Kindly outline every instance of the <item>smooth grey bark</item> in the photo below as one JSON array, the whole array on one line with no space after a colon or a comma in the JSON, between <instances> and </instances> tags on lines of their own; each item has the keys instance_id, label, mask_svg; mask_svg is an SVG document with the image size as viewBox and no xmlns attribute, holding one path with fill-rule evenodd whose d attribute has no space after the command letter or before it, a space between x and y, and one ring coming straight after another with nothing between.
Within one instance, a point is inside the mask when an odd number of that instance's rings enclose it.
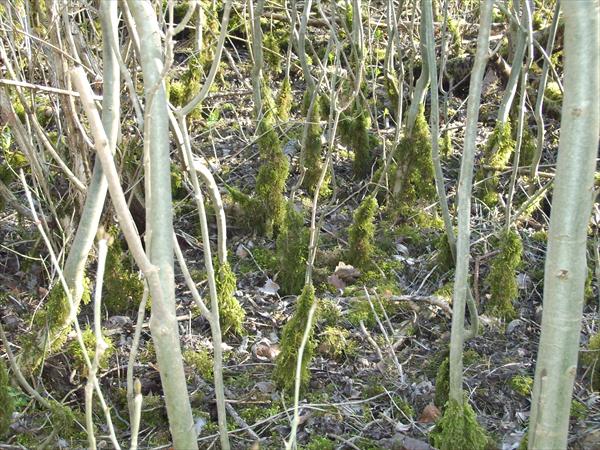
<instances>
[{"instance_id":1,"label":"smooth grey bark","mask_svg":"<svg viewBox=\"0 0 600 450\"><path fill-rule=\"evenodd\" d=\"M63 272L68 285L71 290L75 304L79 305L84 289L83 282L87 258L94 240L102 212L107 192L107 183L100 162L96 160L79 224L64 267ZM102 123L107 136L109 145L113 154L115 149L119 130L120 112L120 73L116 56L112 49L108 36L112 34L116 35L118 27L117 2L102 2L100 6L100 16L103 33L103 88L102 111Z\"/></svg>"},{"instance_id":2,"label":"smooth grey bark","mask_svg":"<svg viewBox=\"0 0 600 450\"><path fill-rule=\"evenodd\" d=\"M431 103L430 122L432 145L432 157L437 194L439 199L447 237L448 241L453 257L456 257L456 245L452 221L449 210L444 183L444 179L439 150L439 104L438 87L437 68L435 60L435 45L433 23L433 13L431 1L422 0L422 10L424 25L424 33L427 61L427 65L429 69L429 77L431 84Z\"/></svg>"},{"instance_id":3,"label":"smooth grey bark","mask_svg":"<svg viewBox=\"0 0 600 450\"><path fill-rule=\"evenodd\" d=\"M150 1L130 0L128 2L140 39L140 60L144 81L146 103L145 108L146 115L144 135L146 194L147 250L151 263L159 268L158 277L160 281L161 296L160 300L153 297L150 329L155 346L170 427L175 449L196 449L197 445L191 409L183 366L175 308L174 281L174 267L172 209L170 174L170 157L168 103L163 78L164 63L160 29L154 9Z\"/></svg>"},{"instance_id":4,"label":"smooth grey bark","mask_svg":"<svg viewBox=\"0 0 600 450\"><path fill-rule=\"evenodd\" d=\"M491 15L493 0L486 0L480 6L480 23L476 54L470 82L464 145L458 189L458 213L457 256L453 300L453 310L450 349L450 387L449 398L463 405L462 375L463 371L463 347L465 338L464 321L466 299L468 294L468 279L470 252L470 223L473 170L481 92L483 76L488 58L488 51L491 22Z\"/></svg>"},{"instance_id":5,"label":"smooth grey bark","mask_svg":"<svg viewBox=\"0 0 600 450\"><path fill-rule=\"evenodd\" d=\"M584 294L584 284L587 273L586 256L586 238L594 192L594 176L600 128L600 83L599 2L595 0L563 1L562 6L565 23L565 75L561 130L545 268L542 326L533 391L528 444L528 449L566 448L572 390L576 373Z\"/></svg>"}]
</instances>

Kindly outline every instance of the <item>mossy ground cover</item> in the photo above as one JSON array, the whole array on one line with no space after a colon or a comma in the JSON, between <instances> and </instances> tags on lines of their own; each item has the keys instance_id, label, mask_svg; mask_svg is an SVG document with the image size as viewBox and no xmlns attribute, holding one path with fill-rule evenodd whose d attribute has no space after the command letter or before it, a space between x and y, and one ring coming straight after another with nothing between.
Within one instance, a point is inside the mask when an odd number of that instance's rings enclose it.
<instances>
[{"instance_id":1,"label":"mossy ground cover","mask_svg":"<svg viewBox=\"0 0 600 450\"><path fill-rule=\"evenodd\" d=\"M360 108L353 105L343 113L332 157L332 172L327 174L334 203L322 195L316 213L320 237L313 277L318 306L304 372L299 448L315 450L340 447L345 439L362 449L391 448L396 429L419 441L440 443L458 436L467 448L478 448L482 434L465 428L478 421L495 440L492 446L499 447L507 436L526 429L513 412L529 410L531 376L539 335L535 309L540 307L546 244L545 199L514 226L522 242L521 265L514 266L514 244L504 255L504 265L497 270L495 260L484 259L476 279L481 310L493 303L492 285L510 286L510 262L514 281L519 281L519 301L510 301L521 320L517 323L486 321L479 336L465 344L464 369L469 405L450 405L447 400L447 353L451 318L440 308L423 300L432 295L450 304L453 290L453 265L438 213L430 158L429 100L418 116L413 137L392 147L398 100L413 72L394 72L388 81L378 67L386 53L377 47L366 73L377 85L376 95L364 88ZM303 295L312 197L308 184L294 189L300 175L300 138L307 115L300 105L306 89L294 55L289 77L285 77L285 57L266 60L266 85L277 96L264 102L271 109L262 124L256 120L250 95L230 67L220 67L215 88L189 119L193 151L206 158L223 192L228 223L229 267L216 264L225 338L224 378L231 406L261 438L261 449L280 449L289 429L291 372L295 371L294 352L310 295ZM80 383L85 372L70 328L46 353L39 356L34 373L38 385L59 402L48 411L32 403L18 386L7 363L8 385L4 388L0 369L0 399L13 399L14 409L4 441L36 449L56 429L59 438L78 448L87 445L82 429L83 393ZM68 313L60 289L45 292L37 287L51 285L38 260L26 260L5 247L35 259L45 252L41 243L32 250L36 234L30 222L4 209L0 226L1 307L3 324L12 343L25 344L16 337L29 336ZM106 302L102 314L104 331L113 342L114 352L108 355L101 373L120 442L128 443L128 411L124 395L123 365L129 354L141 279L124 243L116 238L110 253ZM202 449L215 440L217 431L212 373L213 353L208 324L197 312L176 266L176 301L187 382ZM171 444L154 345L144 327L136 369L144 395L142 447L154 447ZM597 332L594 309L597 290L590 279L581 357L582 370L577 373L577 399L572 408L572 439L583 428L599 421L592 394L598 383L597 339L586 334ZM175 230L203 298L208 298L196 213L180 170L173 165L171 181L177 198ZM179 107L197 93L211 58L209 52L194 53L191 28L176 44L176 68L167 80L171 104ZM444 177L452 214L463 139L464 122L461 93L454 89L448 99L448 115L440 141ZM486 220L502 221L502 204L473 200L474 257L501 248ZM237 37L247 38L242 10L234 8L230 42L225 45L243 74L249 73L250 64ZM486 162L486 145L496 124L481 122L482 145L476 161L503 189L511 157L496 168ZM141 148L126 127L117 160L127 179L141 162ZM311 128L312 145L326 137L332 94L322 87L319 92L320 126ZM284 57L288 43L280 38L289 25L277 26L262 19L270 57L278 50ZM10 135L3 134L1 161L31 173ZM340 289L328 281L341 261L361 272ZM448 29L450 53L471 52L468 46L457 47L457 33L470 34L469 27L457 20ZM432 402L441 411L441 441L431 435L425 411ZM202 2L210 32L221 15L222 2ZM383 143L387 154L395 152L386 182L373 194L382 170ZM557 129L550 119L547 134L551 147L544 154L544 163L552 164ZM238 431L230 434L234 450L252 446L247 434ZM77 316L84 331L92 321L91 307L83 304ZM47 123L51 139L62 147L54 114ZM521 205L530 180L519 179L515 205ZM94 288L95 256L93 251L87 269L91 293ZM407 176L393 193L399 167L408 160ZM532 137L526 134L521 162L527 163ZM105 432L101 410L93 410L99 435ZM326 58L326 42L314 41L316 55ZM407 383L402 384L390 347L401 364ZM485 97L482 112L495 110L494 99ZM276 293L262 289L269 279L280 286ZM493 283L485 280L488 273L507 275ZM212 212L208 217L212 239L216 228ZM19 185L11 171L4 183ZM214 42L214 34L204 42L207 52ZM373 45L379 46L381 35L374 36ZM321 69L311 57L315 74ZM373 306L363 294L366 286ZM495 138L507 137L505 128ZM342 50L352 59L349 46Z\"/></svg>"}]
</instances>

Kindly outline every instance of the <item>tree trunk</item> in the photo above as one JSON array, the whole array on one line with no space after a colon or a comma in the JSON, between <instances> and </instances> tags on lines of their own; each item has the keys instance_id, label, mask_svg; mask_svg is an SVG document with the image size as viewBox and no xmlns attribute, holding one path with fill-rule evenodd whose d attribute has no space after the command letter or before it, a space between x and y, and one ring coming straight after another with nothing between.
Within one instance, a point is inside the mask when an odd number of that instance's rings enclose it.
<instances>
[{"instance_id":1,"label":"tree trunk","mask_svg":"<svg viewBox=\"0 0 600 450\"><path fill-rule=\"evenodd\" d=\"M535 375L529 433L529 449L566 448L571 398L576 371L584 296L584 284L587 273L586 256L586 236L591 210L600 120L599 17L599 1L562 2L565 24L565 90L562 114L561 132L550 223L544 282L544 305L541 334Z\"/></svg>"}]
</instances>

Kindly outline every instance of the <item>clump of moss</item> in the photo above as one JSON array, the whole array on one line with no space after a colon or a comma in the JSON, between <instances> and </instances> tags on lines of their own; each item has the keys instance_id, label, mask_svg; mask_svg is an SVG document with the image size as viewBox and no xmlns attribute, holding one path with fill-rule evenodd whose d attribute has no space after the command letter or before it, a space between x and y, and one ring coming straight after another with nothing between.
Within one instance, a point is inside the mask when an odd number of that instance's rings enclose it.
<instances>
[{"instance_id":1,"label":"clump of moss","mask_svg":"<svg viewBox=\"0 0 600 450\"><path fill-rule=\"evenodd\" d=\"M557 82L553 81L547 83L545 91L544 90L545 109L557 116L560 115L561 109L562 107L563 95Z\"/></svg>"},{"instance_id":2,"label":"clump of moss","mask_svg":"<svg viewBox=\"0 0 600 450\"><path fill-rule=\"evenodd\" d=\"M291 109L293 98L289 76L286 76L283 81L277 100L277 111L279 119L284 122L289 120L289 116Z\"/></svg>"},{"instance_id":3,"label":"clump of moss","mask_svg":"<svg viewBox=\"0 0 600 450\"><path fill-rule=\"evenodd\" d=\"M117 227L111 227L109 232L113 239L108 249L106 260L102 300L104 306L111 315L115 315L127 313L142 297L143 291L143 282L140 278L137 272L131 269L131 262L129 257L125 252L119 239L118 240L119 232Z\"/></svg>"},{"instance_id":4,"label":"clump of moss","mask_svg":"<svg viewBox=\"0 0 600 450\"><path fill-rule=\"evenodd\" d=\"M276 243L277 260L279 268L279 273L278 280L283 294L287 295L299 293L303 288L306 269L306 260L308 252L308 230L304 225L304 219L301 213L295 210L294 205L289 201L286 208L286 213Z\"/></svg>"},{"instance_id":5,"label":"clump of moss","mask_svg":"<svg viewBox=\"0 0 600 450\"><path fill-rule=\"evenodd\" d=\"M530 397L533 386L534 381L532 377L528 376L520 375L516 375L510 379L509 384L512 390L525 397Z\"/></svg>"},{"instance_id":6,"label":"clump of moss","mask_svg":"<svg viewBox=\"0 0 600 450\"><path fill-rule=\"evenodd\" d=\"M289 162L283 151L281 143L275 129L273 108L269 108L262 118L258 128L259 137L258 142L261 163L256 182L256 196L260 205L259 217L263 218L258 231L268 236L272 236L275 229L278 229L282 222L285 211L285 202L284 193L289 170ZM269 102L265 100L265 106L269 107Z\"/></svg>"},{"instance_id":7,"label":"clump of moss","mask_svg":"<svg viewBox=\"0 0 600 450\"><path fill-rule=\"evenodd\" d=\"M188 93L185 85L182 81L178 80L169 80L167 87L168 100L176 107L182 107L186 102L187 97Z\"/></svg>"},{"instance_id":8,"label":"clump of moss","mask_svg":"<svg viewBox=\"0 0 600 450\"><path fill-rule=\"evenodd\" d=\"M4 359L0 359L0 404L2 407L0 410L0 438L7 434L12 420L12 414L14 410L14 401L9 392L10 382L6 366Z\"/></svg>"},{"instance_id":9,"label":"clump of moss","mask_svg":"<svg viewBox=\"0 0 600 450\"><path fill-rule=\"evenodd\" d=\"M318 96L314 99L312 110L308 118L308 126L305 146L303 154L303 163L306 169L303 180L303 184L311 194L313 193L321 174L322 168L322 150L321 139L322 131L320 123L321 114L320 100Z\"/></svg>"},{"instance_id":10,"label":"clump of moss","mask_svg":"<svg viewBox=\"0 0 600 450\"><path fill-rule=\"evenodd\" d=\"M83 429L78 423L86 423L82 413L73 409L57 401L51 399L49 400L50 408L50 419L52 423L52 427L56 430L60 430L60 436L64 438L81 439L86 435Z\"/></svg>"},{"instance_id":11,"label":"clump of moss","mask_svg":"<svg viewBox=\"0 0 600 450\"><path fill-rule=\"evenodd\" d=\"M353 222L349 229L349 250L348 254L350 263L359 268L365 268L372 264L371 258L374 251L374 240L375 226L374 222L376 213L378 208L377 200L373 196L368 196L363 200L353 216Z\"/></svg>"},{"instance_id":12,"label":"clump of moss","mask_svg":"<svg viewBox=\"0 0 600 450\"><path fill-rule=\"evenodd\" d=\"M360 321L364 322L365 326L370 327L374 327L377 323L375 315L367 298L354 298L350 306L349 312L347 317L349 322L354 325L359 325ZM384 316L384 310L389 317L398 306L385 297L380 297L379 301L372 299L373 307L381 321Z\"/></svg>"},{"instance_id":13,"label":"clump of moss","mask_svg":"<svg viewBox=\"0 0 600 450\"><path fill-rule=\"evenodd\" d=\"M448 32L450 33L452 40L451 48L453 56L460 56L462 52L462 38L459 25L457 21L451 18L449 18L447 22Z\"/></svg>"},{"instance_id":14,"label":"clump of moss","mask_svg":"<svg viewBox=\"0 0 600 450\"><path fill-rule=\"evenodd\" d=\"M76 338L68 344L67 351L72 357L74 367L81 373L87 375L88 371L83 352ZM90 361L93 362L96 349L96 338L94 332L91 328L86 328L82 333L83 341ZM107 337L102 337L107 345L100 359L98 368L102 370L107 368L109 359L114 353L115 349L112 340Z\"/></svg>"},{"instance_id":15,"label":"clump of moss","mask_svg":"<svg viewBox=\"0 0 600 450\"><path fill-rule=\"evenodd\" d=\"M254 424L259 421L263 420L276 415L281 412L281 407L275 403L269 407L261 406L251 406L244 408L240 410L240 416L249 424Z\"/></svg>"},{"instance_id":16,"label":"clump of moss","mask_svg":"<svg viewBox=\"0 0 600 450\"><path fill-rule=\"evenodd\" d=\"M21 354L20 365L25 372L31 372L37 368L47 353L52 354L59 350L66 342L69 329L71 314L71 304L61 284L57 282L50 290L43 310L35 316L32 332L24 336L22 342L23 350ZM89 303L90 299L89 279L85 276L83 282L84 289L81 301L85 304Z\"/></svg>"},{"instance_id":17,"label":"clump of moss","mask_svg":"<svg viewBox=\"0 0 600 450\"><path fill-rule=\"evenodd\" d=\"M263 37L264 57L265 61L270 67L274 73L278 74L282 72L282 61L283 59L281 53L280 39L275 32L271 31L264 34Z\"/></svg>"},{"instance_id":18,"label":"clump of moss","mask_svg":"<svg viewBox=\"0 0 600 450\"><path fill-rule=\"evenodd\" d=\"M488 141L485 149L483 163L486 167L478 173L478 179L486 179L483 185L480 197L485 204L490 207L496 205L498 198L498 185L500 180L498 172L505 169L515 148L516 143L512 136L512 128L510 118L505 122L497 122L493 132Z\"/></svg>"},{"instance_id":19,"label":"clump of moss","mask_svg":"<svg viewBox=\"0 0 600 450\"><path fill-rule=\"evenodd\" d=\"M281 351L276 360L276 365L273 374L273 378L278 387L289 393L294 392L296 368L299 348L301 344L308 320L308 314L313 304L316 300L314 287L308 283L304 288L301 295L297 299L295 311L292 317L284 327L282 332L281 343ZM314 331L314 320L310 329L308 341L304 349L301 366L300 379L301 391L307 387L310 377L309 365L313 354L315 345L313 337Z\"/></svg>"},{"instance_id":20,"label":"clump of moss","mask_svg":"<svg viewBox=\"0 0 600 450\"><path fill-rule=\"evenodd\" d=\"M318 349L321 354L327 357L338 360L340 359L345 355L350 355L356 351L356 342L350 338L350 334L348 330L333 326L327 326L320 335L320 343Z\"/></svg>"},{"instance_id":21,"label":"clump of moss","mask_svg":"<svg viewBox=\"0 0 600 450\"><path fill-rule=\"evenodd\" d=\"M205 381L212 381L214 378L214 374L213 370L214 362L212 355L208 351L203 349L198 351L190 350L183 351L183 356L185 363L194 368L196 372L200 374Z\"/></svg>"},{"instance_id":22,"label":"clump of moss","mask_svg":"<svg viewBox=\"0 0 600 450\"><path fill-rule=\"evenodd\" d=\"M454 268L454 260L448 239L447 235L448 234L444 233L439 235L436 246L438 250L436 261L439 268L441 272L446 272Z\"/></svg>"},{"instance_id":23,"label":"clump of moss","mask_svg":"<svg viewBox=\"0 0 600 450\"><path fill-rule=\"evenodd\" d=\"M450 156L454 153L453 145L452 144L452 134L450 131L446 131L440 141L440 146L439 144L441 154L444 158L448 158Z\"/></svg>"},{"instance_id":24,"label":"clump of moss","mask_svg":"<svg viewBox=\"0 0 600 450\"><path fill-rule=\"evenodd\" d=\"M216 265L216 276L217 294L219 309L219 316L222 333L226 334L230 331L239 334L243 334L243 322L245 318L245 312L239 302L234 295L236 288L236 278L228 262Z\"/></svg>"},{"instance_id":25,"label":"clump of moss","mask_svg":"<svg viewBox=\"0 0 600 450\"><path fill-rule=\"evenodd\" d=\"M518 298L518 285L516 280L515 271L521 262L523 248L520 236L516 231L511 229L500 238L499 247L500 253L492 260L490 272L486 280L490 288L491 299L486 306L486 312L491 315L508 320L514 318L516 314L512 302Z\"/></svg>"},{"instance_id":26,"label":"clump of moss","mask_svg":"<svg viewBox=\"0 0 600 450\"><path fill-rule=\"evenodd\" d=\"M322 299L318 305L317 316L320 323L323 323L328 326L335 326L339 322L342 317L341 309L333 300L329 299Z\"/></svg>"},{"instance_id":27,"label":"clump of moss","mask_svg":"<svg viewBox=\"0 0 600 450\"><path fill-rule=\"evenodd\" d=\"M351 147L354 153L353 168L354 176L357 178L366 178L369 176L373 160L373 157L371 149L371 141L369 135L369 129L371 124L371 120L368 111L365 106L362 111L356 111L357 116L354 122Z\"/></svg>"},{"instance_id":28,"label":"clump of moss","mask_svg":"<svg viewBox=\"0 0 600 450\"><path fill-rule=\"evenodd\" d=\"M436 197L433 167L433 163L431 155L431 134L424 113L424 108L421 104L414 126L410 134L402 138L395 151L395 163L391 164L388 170L388 174L391 180L395 180L393 185L394 203L400 206L406 206L413 207L418 200L430 200Z\"/></svg>"},{"instance_id":29,"label":"clump of moss","mask_svg":"<svg viewBox=\"0 0 600 450\"><path fill-rule=\"evenodd\" d=\"M335 450L335 442L321 436L317 436L312 438L305 446L298 447L302 450Z\"/></svg>"},{"instance_id":30,"label":"clump of moss","mask_svg":"<svg viewBox=\"0 0 600 450\"><path fill-rule=\"evenodd\" d=\"M587 418L588 414L588 407L581 402L577 400L573 399L571 403L570 410L570 418L577 420L583 420Z\"/></svg>"},{"instance_id":31,"label":"clump of moss","mask_svg":"<svg viewBox=\"0 0 600 450\"><path fill-rule=\"evenodd\" d=\"M447 403L449 395L449 357L446 357L440 365L436 376L435 391L434 404L441 408Z\"/></svg>"},{"instance_id":32,"label":"clump of moss","mask_svg":"<svg viewBox=\"0 0 600 450\"><path fill-rule=\"evenodd\" d=\"M398 102L400 93L398 85L398 79L396 73L388 71L385 75L384 80L384 86L388 100L390 104L391 110L395 114L397 114Z\"/></svg>"},{"instance_id":33,"label":"clump of moss","mask_svg":"<svg viewBox=\"0 0 600 450\"><path fill-rule=\"evenodd\" d=\"M460 449L481 450L485 449L488 442L488 438L485 432L477 422L475 413L466 400L462 404L453 400L449 400L446 405L443 416L437 423L430 435L431 441L434 446L441 450L451 450Z\"/></svg>"}]
</instances>

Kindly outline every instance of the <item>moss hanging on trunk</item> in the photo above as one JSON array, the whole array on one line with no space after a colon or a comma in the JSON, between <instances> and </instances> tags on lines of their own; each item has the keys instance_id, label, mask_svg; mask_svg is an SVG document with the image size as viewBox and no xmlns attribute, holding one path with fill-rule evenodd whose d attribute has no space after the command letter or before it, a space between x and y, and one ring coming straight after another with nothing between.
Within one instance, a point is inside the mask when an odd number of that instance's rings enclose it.
<instances>
[{"instance_id":1,"label":"moss hanging on trunk","mask_svg":"<svg viewBox=\"0 0 600 450\"><path fill-rule=\"evenodd\" d=\"M292 203L288 202L283 223L278 236L276 245L277 249L277 257L279 265L279 272L278 281L281 287L281 294L288 295L298 294L301 290L304 284L306 268L306 260L308 252L308 230L304 225L304 219L301 213L296 211Z\"/></svg>"},{"instance_id":2,"label":"moss hanging on trunk","mask_svg":"<svg viewBox=\"0 0 600 450\"><path fill-rule=\"evenodd\" d=\"M364 199L354 214L353 222L349 229L349 250L348 255L350 263L357 267L364 268L368 267L371 263L371 258L374 251L374 238L375 228L374 221L378 206L377 200L374 197L370 196Z\"/></svg>"},{"instance_id":3,"label":"moss hanging on trunk","mask_svg":"<svg viewBox=\"0 0 600 450\"><path fill-rule=\"evenodd\" d=\"M290 394L294 391L296 368L299 348L301 344L308 319L309 312L313 304L316 300L314 286L307 284L304 288L301 295L297 298L295 311L292 317L284 327L282 332L281 343L281 351L276 360L276 365L273 374L273 378L278 387ZM310 379L310 372L309 367L315 347L315 343L313 338L314 330L314 321L313 319L308 341L303 351L300 377L301 383L301 392L306 388Z\"/></svg>"},{"instance_id":4,"label":"moss hanging on trunk","mask_svg":"<svg viewBox=\"0 0 600 450\"><path fill-rule=\"evenodd\" d=\"M518 298L518 288L515 271L521 262L523 248L520 236L517 232L511 229L502 236L499 243L499 248L500 252L494 259L491 264L490 272L486 280L490 287L490 293L491 297L486 306L486 312L491 315L509 320L515 317L516 313L512 302Z\"/></svg>"}]
</instances>

